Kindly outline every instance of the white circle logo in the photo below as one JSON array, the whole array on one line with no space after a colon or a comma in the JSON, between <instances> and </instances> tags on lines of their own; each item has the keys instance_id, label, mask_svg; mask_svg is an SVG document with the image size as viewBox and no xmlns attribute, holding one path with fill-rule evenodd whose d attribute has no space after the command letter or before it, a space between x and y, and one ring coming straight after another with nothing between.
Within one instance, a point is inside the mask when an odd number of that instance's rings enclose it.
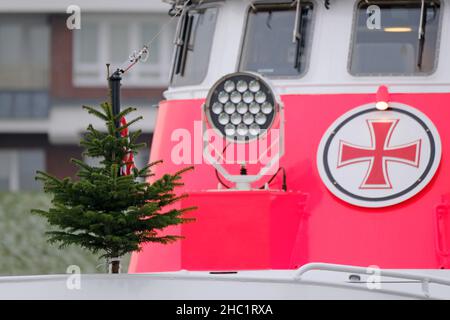
<instances>
[{"instance_id":1,"label":"white circle logo","mask_svg":"<svg viewBox=\"0 0 450 320\"><path fill-rule=\"evenodd\" d=\"M385 111L376 110L375 103L356 108L345 114L333 123L324 135L320 143L317 156L317 162L320 175L327 188L335 195L346 202L363 207L383 207L393 205L404 201L412 197L424 188L433 177L439 165L441 157L441 144L439 134L430 119L416 109L399 103L390 103L390 108Z\"/></svg>"}]
</instances>

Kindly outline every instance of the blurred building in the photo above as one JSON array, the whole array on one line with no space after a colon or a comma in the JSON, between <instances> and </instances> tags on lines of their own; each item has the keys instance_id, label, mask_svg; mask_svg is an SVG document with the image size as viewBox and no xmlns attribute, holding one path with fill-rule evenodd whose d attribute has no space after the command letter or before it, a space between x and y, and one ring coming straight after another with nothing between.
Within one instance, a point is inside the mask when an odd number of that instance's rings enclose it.
<instances>
[{"instance_id":1,"label":"blurred building","mask_svg":"<svg viewBox=\"0 0 450 320\"><path fill-rule=\"evenodd\" d=\"M66 24L71 15L66 9L74 2L62 0L21 1L0 1L0 191L34 190L40 188L34 180L36 170L43 169L60 177L74 175L76 168L68 161L72 157L80 158L82 149L78 145L80 137L89 123L97 123L94 119L81 109L82 105L96 105L107 100L106 63L111 63L112 69L121 65L133 51L142 48L170 19L167 13L169 7L158 0L106 0L96 1L80 0L75 3L81 8L81 29L70 30ZM122 106L136 106L144 119L137 127L143 128L145 141L150 143L156 114L155 106L162 97L162 93L168 82L175 21L172 21L152 44L150 59L134 68L123 80L122 93ZM145 150L137 160L138 164L147 162L149 151Z\"/></svg>"}]
</instances>

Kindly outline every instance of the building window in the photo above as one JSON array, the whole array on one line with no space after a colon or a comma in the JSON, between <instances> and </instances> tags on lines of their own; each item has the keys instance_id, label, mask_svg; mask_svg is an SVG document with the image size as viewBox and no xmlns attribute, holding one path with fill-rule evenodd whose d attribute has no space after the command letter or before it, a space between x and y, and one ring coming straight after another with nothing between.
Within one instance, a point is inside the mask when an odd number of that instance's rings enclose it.
<instances>
[{"instance_id":1,"label":"building window","mask_svg":"<svg viewBox=\"0 0 450 320\"><path fill-rule=\"evenodd\" d=\"M398 1L360 1L357 8L349 70L352 75L361 76L390 76L426 75L433 72L436 65L439 39L440 17L440 0L426 0L423 9L421 0Z\"/></svg>"},{"instance_id":2,"label":"building window","mask_svg":"<svg viewBox=\"0 0 450 320\"><path fill-rule=\"evenodd\" d=\"M217 17L218 8L200 8L191 10L180 18L178 25L176 44L175 49L174 64L172 72L172 79L171 84L175 86L191 85L201 83L206 75L209 64L209 60L213 39Z\"/></svg>"},{"instance_id":3,"label":"building window","mask_svg":"<svg viewBox=\"0 0 450 320\"><path fill-rule=\"evenodd\" d=\"M248 15L246 30L241 57L240 70L245 71L252 71L270 77L298 77L306 72L311 45L312 35L313 9L312 3L302 1L300 13L298 14L295 6L291 4L276 4L255 6L255 10L251 8ZM294 29L296 29L297 36L294 42L293 37Z\"/></svg>"},{"instance_id":4,"label":"building window","mask_svg":"<svg viewBox=\"0 0 450 320\"><path fill-rule=\"evenodd\" d=\"M45 151L38 149L23 149L21 150L0 150L0 191L27 191L40 190L42 186L35 180L36 170L45 170Z\"/></svg>"},{"instance_id":5,"label":"building window","mask_svg":"<svg viewBox=\"0 0 450 320\"><path fill-rule=\"evenodd\" d=\"M47 89L49 80L50 30L46 17L39 15L10 15L1 14L0 19L0 68L1 72L0 83L0 90L36 90Z\"/></svg>"},{"instance_id":6,"label":"building window","mask_svg":"<svg viewBox=\"0 0 450 320\"><path fill-rule=\"evenodd\" d=\"M48 114L50 103L48 94L49 78L50 34L50 28L45 15L0 14L0 21L0 118L46 118Z\"/></svg>"},{"instance_id":7,"label":"building window","mask_svg":"<svg viewBox=\"0 0 450 320\"><path fill-rule=\"evenodd\" d=\"M102 15L84 14L80 30L74 30L74 50L73 81L75 86L104 86L106 82L106 63L111 63L111 71L123 65L133 51L139 50L153 38L167 21L168 17L161 15L134 15L130 16ZM161 33L151 45L149 58L146 62L142 62L135 66L132 71L124 75L124 86L139 87L159 87L168 85L170 62L170 55L174 31L174 26L170 24L163 29Z\"/></svg>"}]
</instances>

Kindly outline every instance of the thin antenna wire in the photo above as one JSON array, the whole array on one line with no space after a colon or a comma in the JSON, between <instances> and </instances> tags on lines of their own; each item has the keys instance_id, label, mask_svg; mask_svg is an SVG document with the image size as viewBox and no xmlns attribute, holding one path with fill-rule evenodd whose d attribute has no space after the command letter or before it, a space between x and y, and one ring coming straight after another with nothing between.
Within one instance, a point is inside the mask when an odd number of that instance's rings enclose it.
<instances>
[{"instance_id":1,"label":"thin antenna wire","mask_svg":"<svg viewBox=\"0 0 450 320\"><path fill-rule=\"evenodd\" d=\"M163 25L152 39L148 42L147 46L150 47L150 46L161 34L173 21L178 15L179 14L183 12L187 6L187 4L189 1L190 0L186 0L181 8L178 8L172 17Z\"/></svg>"},{"instance_id":2,"label":"thin antenna wire","mask_svg":"<svg viewBox=\"0 0 450 320\"><path fill-rule=\"evenodd\" d=\"M162 33L173 21L180 13L183 14L190 0L186 0L181 8L176 9L174 14L158 31L151 39L139 52L135 51L130 55L126 63L123 64L123 67L119 68L122 74L129 70L140 61L145 62L148 58L150 54L150 49L152 44Z\"/></svg>"}]
</instances>

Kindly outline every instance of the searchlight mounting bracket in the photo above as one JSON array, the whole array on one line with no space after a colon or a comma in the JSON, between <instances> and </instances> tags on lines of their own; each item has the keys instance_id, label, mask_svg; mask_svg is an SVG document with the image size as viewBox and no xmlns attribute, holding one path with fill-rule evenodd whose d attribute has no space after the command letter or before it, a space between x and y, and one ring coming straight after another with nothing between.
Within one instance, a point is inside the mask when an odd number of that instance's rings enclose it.
<instances>
[{"instance_id":1,"label":"searchlight mounting bracket","mask_svg":"<svg viewBox=\"0 0 450 320\"><path fill-rule=\"evenodd\" d=\"M209 141L206 113L206 104L203 104L202 109L202 128L203 150L203 156L226 180L235 184L234 188L229 188L232 190L248 191L252 190L251 184L260 180L266 175L268 175L270 171L280 160L284 156L285 150L285 123L284 106L281 101L279 104L279 132L277 141L279 150L259 171L257 174L252 175L248 175L245 168L245 164L241 164L241 170L240 174L231 174L217 159L217 157L213 157L209 151L210 147L212 146ZM224 157L219 150L214 149L215 153L220 155L218 157ZM273 147L273 143L269 148ZM245 170L245 174L241 173ZM268 153L269 149L265 152Z\"/></svg>"}]
</instances>

